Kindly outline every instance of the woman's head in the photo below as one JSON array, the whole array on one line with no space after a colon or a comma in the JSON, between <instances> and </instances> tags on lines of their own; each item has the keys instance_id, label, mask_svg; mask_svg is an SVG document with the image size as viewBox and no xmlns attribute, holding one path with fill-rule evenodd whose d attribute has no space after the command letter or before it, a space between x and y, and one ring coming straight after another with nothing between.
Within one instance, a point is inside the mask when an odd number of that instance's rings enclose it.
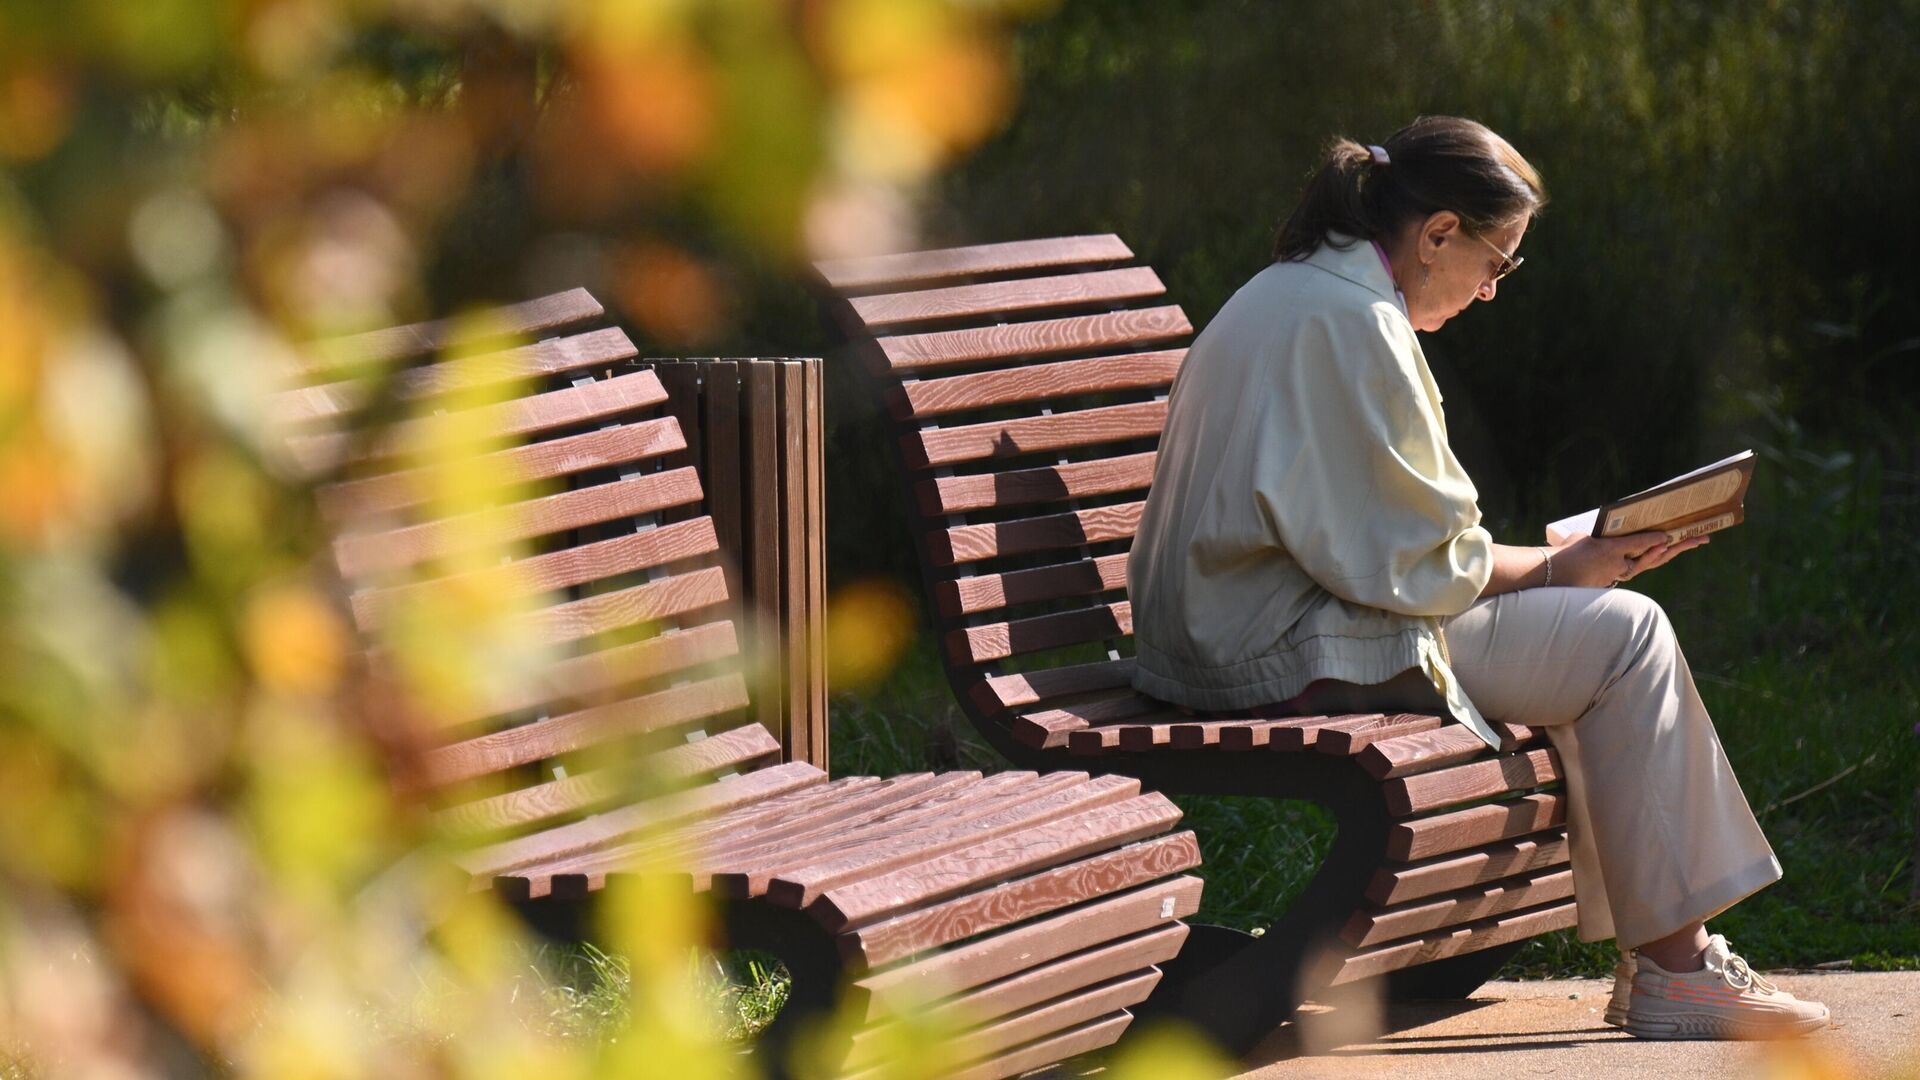
<instances>
[{"instance_id":1,"label":"woman's head","mask_svg":"<svg viewBox=\"0 0 1920 1080\"><path fill-rule=\"evenodd\" d=\"M1347 139L1336 140L1275 240L1275 260L1304 260L1334 235L1378 242L1387 250L1415 328L1431 331L1476 299L1492 299L1501 264L1513 253L1530 220L1547 202L1538 172L1506 141L1476 121L1442 116L1420 118L1373 149Z\"/></svg>"}]
</instances>

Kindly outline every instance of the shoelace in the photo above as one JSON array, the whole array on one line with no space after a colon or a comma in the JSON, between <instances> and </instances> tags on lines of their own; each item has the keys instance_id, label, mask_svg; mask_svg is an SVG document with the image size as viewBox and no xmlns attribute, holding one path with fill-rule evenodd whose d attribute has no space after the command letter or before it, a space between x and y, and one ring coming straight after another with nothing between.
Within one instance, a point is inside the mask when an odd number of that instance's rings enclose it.
<instances>
[{"instance_id":1,"label":"shoelace","mask_svg":"<svg viewBox=\"0 0 1920 1080\"><path fill-rule=\"evenodd\" d=\"M1777 985L1752 970L1744 958L1736 954L1729 954L1722 968L1723 979L1731 986L1742 991L1756 989L1763 993L1772 993L1778 990Z\"/></svg>"}]
</instances>

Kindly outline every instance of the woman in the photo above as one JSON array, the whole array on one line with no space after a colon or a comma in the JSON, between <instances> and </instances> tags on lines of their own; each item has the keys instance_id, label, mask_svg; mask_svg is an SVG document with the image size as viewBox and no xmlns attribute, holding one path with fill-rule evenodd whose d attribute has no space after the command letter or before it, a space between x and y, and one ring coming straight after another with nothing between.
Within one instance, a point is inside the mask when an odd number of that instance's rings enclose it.
<instances>
[{"instance_id":1,"label":"woman","mask_svg":"<svg viewBox=\"0 0 1920 1080\"><path fill-rule=\"evenodd\" d=\"M1169 417L1130 564L1139 690L1198 710L1302 713L1444 711L1494 742L1483 715L1545 727L1567 770L1570 842L1581 937L1623 947L1608 1019L1645 1038L1730 1038L1798 1034L1827 1025L1827 1008L1789 995L1751 970L1704 922L1782 874L1729 767L1663 611L1644 595L1612 588L1706 541L1667 544L1663 533L1575 541L1560 548L1498 545L1480 525L1475 488L1448 447L1440 399L1414 331L1434 332L1521 265L1515 249L1546 198L1537 172L1506 141L1472 120L1429 116L1371 148L1339 140L1278 235L1274 262L1241 288L1194 343L1171 393Z\"/></svg>"}]
</instances>

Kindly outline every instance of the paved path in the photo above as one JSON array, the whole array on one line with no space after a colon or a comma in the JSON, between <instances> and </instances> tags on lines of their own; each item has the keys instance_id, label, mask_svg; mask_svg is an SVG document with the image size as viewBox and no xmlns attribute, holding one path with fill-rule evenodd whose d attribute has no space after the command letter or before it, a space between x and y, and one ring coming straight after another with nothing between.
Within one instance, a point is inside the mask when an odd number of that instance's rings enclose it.
<instances>
[{"instance_id":1,"label":"paved path","mask_svg":"<svg viewBox=\"0 0 1920 1080\"><path fill-rule=\"evenodd\" d=\"M1310 1006L1263 1045L1251 1060L1263 1063L1240 1080L1337 1077L1431 1080L1544 1077L1686 1080L1726 1077L1819 1077L1825 1080L1920 1080L1920 972L1771 975L1791 992L1826 1002L1834 1012L1835 1026L1795 1044L1732 1044L1642 1041L1601 1023L1612 981L1570 980L1489 983L1466 1002L1394 1006L1384 1018L1378 1003L1346 1000L1330 1007Z\"/></svg>"}]
</instances>

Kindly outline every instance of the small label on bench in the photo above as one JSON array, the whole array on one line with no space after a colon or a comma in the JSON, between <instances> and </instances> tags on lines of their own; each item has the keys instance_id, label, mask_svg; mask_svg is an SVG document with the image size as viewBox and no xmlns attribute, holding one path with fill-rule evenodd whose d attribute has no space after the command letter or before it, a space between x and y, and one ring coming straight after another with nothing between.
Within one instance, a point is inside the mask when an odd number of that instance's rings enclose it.
<instances>
[{"instance_id":1,"label":"small label on bench","mask_svg":"<svg viewBox=\"0 0 1920 1080\"><path fill-rule=\"evenodd\" d=\"M1165 919L1174 917L1176 907L1176 898L1172 896L1163 898L1160 909L1160 918Z\"/></svg>"}]
</instances>

